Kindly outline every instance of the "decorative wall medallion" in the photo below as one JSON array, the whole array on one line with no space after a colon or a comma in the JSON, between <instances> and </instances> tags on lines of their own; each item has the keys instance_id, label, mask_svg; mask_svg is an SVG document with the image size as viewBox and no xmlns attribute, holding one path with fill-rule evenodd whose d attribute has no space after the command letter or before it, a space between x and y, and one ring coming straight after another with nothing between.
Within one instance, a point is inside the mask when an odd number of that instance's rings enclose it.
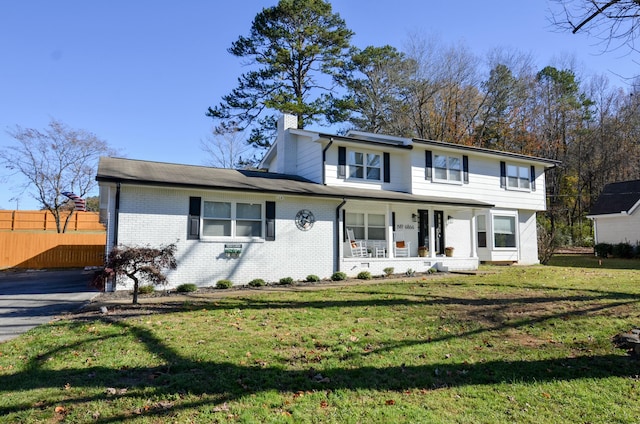
<instances>
[{"instance_id":1,"label":"decorative wall medallion","mask_svg":"<svg viewBox=\"0 0 640 424\"><path fill-rule=\"evenodd\" d=\"M302 209L296 214L295 221L296 225L299 229L303 231L307 231L312 228L315 221L315 218L312 212L306 209Z\"/></svg>"}]
</instances>

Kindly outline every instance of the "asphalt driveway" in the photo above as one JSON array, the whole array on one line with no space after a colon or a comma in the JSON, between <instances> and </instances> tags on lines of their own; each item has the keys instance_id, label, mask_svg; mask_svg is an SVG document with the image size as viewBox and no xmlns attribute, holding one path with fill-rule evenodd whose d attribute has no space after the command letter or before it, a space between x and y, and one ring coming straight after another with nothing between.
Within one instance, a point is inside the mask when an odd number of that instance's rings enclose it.
<instances>
[{"instance_id":1,"label":"asphalt driveway","mask_svg":"<svg viewBox=\"0 0 640 424\"><path fill-rule=\"evenodd\" d=\"M65 270L61 271L37 271L20 273L12 272L0 272L0 343L14 338L36 326L48 322L54 317L63 313L75 311L85 304L99 293L96 289L90 287L89 283L93 275L93 271L75 270Z\"/></svg>"}]
</instances>

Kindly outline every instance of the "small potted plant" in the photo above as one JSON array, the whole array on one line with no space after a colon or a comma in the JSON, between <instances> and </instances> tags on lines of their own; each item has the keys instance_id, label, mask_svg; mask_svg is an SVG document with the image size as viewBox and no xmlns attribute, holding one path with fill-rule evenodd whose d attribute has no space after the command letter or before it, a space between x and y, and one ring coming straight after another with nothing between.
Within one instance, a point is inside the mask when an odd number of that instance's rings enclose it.
<instances>
[{"instance_id":1,"label":"small potted plant","mask_svg":"<svg viewBox=\"0 0 640 424\"><path fill-rule=\"evenodd\" d=\"M451 257L453 256L454 248L452 247L445 247L445 256L447 257Z\"/></svg>"},{"instance_id":2,"label":"small potted plant","mask_svg":"<svg viewBox=\"0 0 640 424\"><path fill-rule=\"evenodd\" d=\"M427 246L419 246L418 249L418 254L420 257L424 257L428 256L429 252L429 250Z\"/></svg>"}]
</instances>

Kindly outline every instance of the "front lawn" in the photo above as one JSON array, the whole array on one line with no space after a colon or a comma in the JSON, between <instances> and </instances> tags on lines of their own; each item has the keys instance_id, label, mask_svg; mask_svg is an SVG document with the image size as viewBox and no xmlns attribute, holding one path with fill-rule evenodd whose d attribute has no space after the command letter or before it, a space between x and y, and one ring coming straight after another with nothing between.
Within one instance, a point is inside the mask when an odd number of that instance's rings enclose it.
<instances>
[{"instance_id":1,"label":"front lawn","mask_svg":"<svg viewBox=\"0 0 640 424\"><path fill-rule=\"evenodd\" d=\"M640 324L640 275L637 270L579 266L574 259L558 257L547 267L483 267L478 275L425 276L395 282L348 285L340 287L269 292L257 290L218 300L195 296L187 303L142 306L123 316L117 310L103 316L99 312L42 326L0 346L0 422L174 422L417 423L637 423L640 419L640 361L612 345L610 337Z\"/></svg>"}]
</instances>

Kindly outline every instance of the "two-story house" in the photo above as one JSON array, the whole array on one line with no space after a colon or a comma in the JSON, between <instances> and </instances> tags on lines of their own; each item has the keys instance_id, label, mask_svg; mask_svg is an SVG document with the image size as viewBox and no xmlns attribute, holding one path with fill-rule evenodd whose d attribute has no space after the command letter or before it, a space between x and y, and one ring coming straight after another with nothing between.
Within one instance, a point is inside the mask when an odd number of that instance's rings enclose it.
<instances>
[{"instance_id":1,"label":"two-story house","mask_svg":"<svg viewBox=\"0 0 640 424\"><path fill-rule=\"evenodd\" d=\"M352 277L365 270L377 275L390 266L397 272L437 270L475 270L481 261L538 264L537 249L536 212L545 210L545 170L558 164L552 160L441 142L356 132L341 136L297 129L295 117L285 115L279 120L277 140L263 158L260 171L234 170L103 157L98 170L101 215L107 226L107 252L115 245L155 245L177 242L178 269L169 274L170 284L193 283L207 286L223 278L242 285L257 277L272 282L286 276L301 280L312 274L326 279L339 270Z\"/></svg>"}]
</instances>

